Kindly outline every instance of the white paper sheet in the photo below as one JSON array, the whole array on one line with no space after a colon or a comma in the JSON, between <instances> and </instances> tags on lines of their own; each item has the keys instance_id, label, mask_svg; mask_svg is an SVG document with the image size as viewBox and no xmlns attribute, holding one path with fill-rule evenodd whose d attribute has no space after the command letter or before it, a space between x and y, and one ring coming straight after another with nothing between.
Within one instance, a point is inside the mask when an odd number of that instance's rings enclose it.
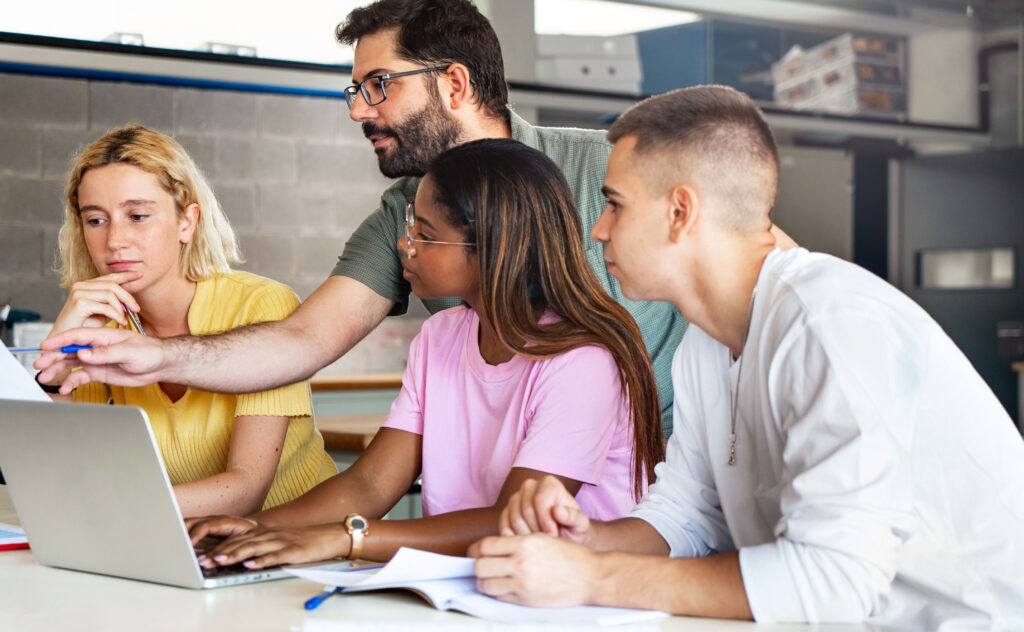
<instances>
[{"instance_id":1,"label":"white paper sheet","mask_svg":"<svg viewBox=\"0 0 1024 632\"><path fill-rule=\"evenodd\" d=\"M419 581L468 577L474 577L474 559L448 556L402 547L388 564L361 570L351 570L333 571L318 569L286 569L292 574L323 584L349 588L360 587L365 589L395 587L401 587Z\"/></svg>"},{"instance_id":2,"label":"white paper sheet","mask_svg":"<svg viewBox=\"0 0 1024 632\"><path fill-rule=\"evenodd\" d=\"M49 397L40 387L4 344L0 341L0 399L9 399L48 402L52 401Z\"/></svg>"}]
</instances>

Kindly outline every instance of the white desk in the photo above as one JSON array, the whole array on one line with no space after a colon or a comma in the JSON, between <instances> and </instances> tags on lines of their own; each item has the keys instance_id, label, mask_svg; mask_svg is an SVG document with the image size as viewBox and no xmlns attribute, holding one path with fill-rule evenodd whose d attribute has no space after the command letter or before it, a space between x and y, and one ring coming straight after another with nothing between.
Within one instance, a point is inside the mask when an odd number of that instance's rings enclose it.
<instances>
[{"instance_id":1,"label":"white desk","mask_svg":"<svg viewBox=\"0 0 1024 632\"><path fill-rule=\"evenodd\" d=\"M115 632L144 630L148 632L230 632L235 630L287 632L301 627L308 617L394 623L394 630L408 630L410 623L422 626L428 624L465 629L483 621L462 614L437 611L411 593L403 591L342 595L329 599L317 610L308 614L301 605L322 589L319 585L298 578L202 591L185 589L46 567L37 564L29 550L0 551L0 631L41 632L72 630ZM675 617L642 627L666 632L702 630L805 632L824 628L804 625L762 626L751 623ZM0 485L0 522L18 524L6 487ZM830 632L862 632L881 628L863 625L825 627Z\"/></svg>"}]
</instances>

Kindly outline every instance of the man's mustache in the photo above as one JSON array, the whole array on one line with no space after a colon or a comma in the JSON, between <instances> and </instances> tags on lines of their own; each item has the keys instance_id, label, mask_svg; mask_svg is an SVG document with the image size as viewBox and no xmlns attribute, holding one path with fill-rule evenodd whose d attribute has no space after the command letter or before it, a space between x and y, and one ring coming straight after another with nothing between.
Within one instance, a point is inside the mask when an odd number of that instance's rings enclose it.
<instances>
[{"instance_id":1,"label":"man's mustache","mask_svg":"<svg viewBox=\"0 0 1024 632\"><path fill-rule=\"evenodd\" d=\"M365 137L369 138L370 136L380 134L391 136L397 139L398 136L391 127L387 127L379 126L369 121L362 123L362 131Z\"/></svg>"}]
</instances>

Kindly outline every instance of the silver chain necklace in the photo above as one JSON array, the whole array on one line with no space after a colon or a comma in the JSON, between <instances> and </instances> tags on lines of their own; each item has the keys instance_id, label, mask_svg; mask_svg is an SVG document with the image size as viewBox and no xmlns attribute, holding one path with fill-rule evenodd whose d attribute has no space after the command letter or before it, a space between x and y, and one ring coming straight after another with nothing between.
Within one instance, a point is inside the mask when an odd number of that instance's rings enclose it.
<instances>
[{"instance_id":1,"label":"silver chain necklace","mask_svg":"<svg viewBox=\"0 0 1024 632\"><path fill-rule=\"evenodd\" d=\"M738 362L736 383L732 394L731 409L731 427L729 437L729 457L727 462L728 466L734 466L736 463L736 427L738 407L738 397L743 365L744 351L751 325L752 315L752 311L756 294L756 284L747 307L746 324Z\"/></svg>"}]
</instances>

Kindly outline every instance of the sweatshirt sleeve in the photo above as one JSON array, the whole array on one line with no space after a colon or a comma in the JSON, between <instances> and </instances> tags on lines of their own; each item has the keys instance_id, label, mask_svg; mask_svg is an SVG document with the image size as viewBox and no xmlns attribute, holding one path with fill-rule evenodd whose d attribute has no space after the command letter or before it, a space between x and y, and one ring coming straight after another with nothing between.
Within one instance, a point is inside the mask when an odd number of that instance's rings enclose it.
<instances>
[{"instance_id":1,"label":"sweatshirt sleeve","mask_svg":"<svg viewBox=\"0 0 1024 632\"><path fill-rule=\"evenodd\" d=\"M705 390L699 380L708 373L698 369L705 363L700 359L712 340L697 327L690 327L674 356L672 364L672 379L675 392L674 407L674 431L668 442L665 461L655 467L657 479L630 516L645 520L657 530L669 546L671 557L697 557L735 549L721 506L719 496L703 448L706 441L701 410Z\"/></svg>"},{"instance_id":2,"label":"sweatshirt sleeve","mask_svg":"<svg viewBox=\"0 0 1024 632\"><path fill-rule=\"evenodd\" d=\"M878 607L890 589L897 570L901 547L917 525L913 514L910 418L915 404L911 399L917 390L912 381L918 372L907 369L907 362L919 363L926 358L902 358L895 347L878 354L879 344L870 344L864 337L884 335L884 325L864 310L844 310L828 314L827 327L811 322L790 329L773 353L768 375L772 422L780 424L783 436L780 517L774 527L775 541L741 549L740 564L749 603L757 621L860 622Z\"/></svg>"}]
</instances>

